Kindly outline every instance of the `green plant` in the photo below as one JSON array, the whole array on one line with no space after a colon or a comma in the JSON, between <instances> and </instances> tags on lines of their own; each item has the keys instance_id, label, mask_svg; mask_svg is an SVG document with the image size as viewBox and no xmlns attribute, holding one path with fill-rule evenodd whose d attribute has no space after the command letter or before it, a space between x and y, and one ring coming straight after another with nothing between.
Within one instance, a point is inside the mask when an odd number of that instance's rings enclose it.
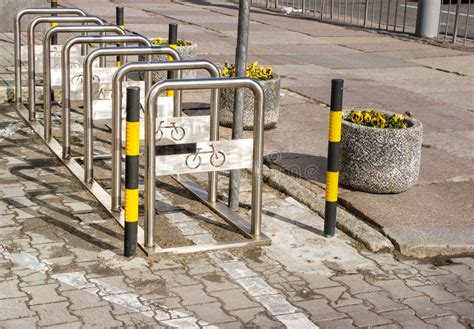
<instances>
[{"instance_id":1,"label":"green plant","mask_svg":"<svg viewBox=\"0 0 474 329\"><path fill-rule=\"evenodd\" d=\"M157 37L156 39L152 40L152 45L159 46L167 46L169 45L168 40L161 37ZM185 40L178 40L177 42L177 46L188 46L192 44L189 41Z\"/></svg>"},{"instance_id":2,"label":"green plant","mask_svg":"<svg viewBox=\"0 0 474 329\"><path fill-rule=\"evenodd\" d=\"M373 109L366 109L362 110L352 110L346 120L356 124L372 127L380 128L384 128L403 129L408 128L408 123L403 115L399 114L395 114L391 115L385 114Z\"/></svg>"},{"instance_id":3,"label":"green plant","mask_svg":"<svg viewBox=\"0 0 474 329\"><path fill-rule=\"evenodd\" d=\"M271 80L273 77L273 71L271 67L266 68L263 66L259 66L258 62L256 61L251 64L247 65L246 72L246 77L259 81ZM225 61L224 67L221 71L221 75L224 77L236 77L236 68L235 64L229 64Z\"/></svg>"}]
</instances>

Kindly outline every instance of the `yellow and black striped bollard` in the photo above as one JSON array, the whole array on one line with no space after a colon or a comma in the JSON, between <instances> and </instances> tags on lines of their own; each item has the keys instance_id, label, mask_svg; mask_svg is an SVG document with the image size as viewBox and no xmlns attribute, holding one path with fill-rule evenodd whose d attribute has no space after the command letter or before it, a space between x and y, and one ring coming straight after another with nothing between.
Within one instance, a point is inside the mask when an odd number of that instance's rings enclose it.
<instances>
[{"instance_id":1,"label":"yellow and black striped bollard","mask_svg":"<svg viewBox=\"0 0 474 329\"><path fill-rule=\"evenodd\" d=\"M124 256L129 257L136 255L137 239L137 230L139 211L139 180L139 159L140 137L140 124L139 120L140 114L140 88L135 86L127 87L126 114L126 139L125 150L126 154L125 175L125 201Z\"/></svg>"},{"instance_id":2,"label":"yellow and black striped bollard","mask_svg":"<svg viewBox=\"0 0 474 329\"><path fill-rule=\"evenodd\" d=\"M124 7L118 7L120 6L116 7L116 25L123 30L125 29L124 20ZM116 67L120 67L122 65L123 61L123 60L122 56L117 56L116 59ZM118 43L117 46L120 46Z\"/></svg>"},{"instance_id":3,"label":"yellow and black striped bollard","mask_svg":"<svg viewBox=\"0 0 474 329\"><path fill-rule=\"evenodd\" d=\"M343 88L344 80L340 79L333 79L331 87L331 104L329 121L328 144L327 174L326 177L326 195L325 210L324 231L325 237L333 237L335 234L338 191L339 171L339 160L341 136L342 120Z\"/></svg>"},{"instance_id":4,"label":"yellow and black striped bollard","mask_svg":"<svg viewBox=\"0 0 474 329\"><path fill-rule=\"evenodd\" d=\"M53 45L57 45L58 43L58 36L59 35L55 34L52 36L51 43ZM57 8L58 6L58 0L51 0L51 8ZM53 27L57 26L57 22L52 22L51 21L50 26ZM56 14L52 14L52 16L57 16Z\"/></svg>"},{"instance_id":5,"label":"yellow and black striped bollard","mask_svg":"<svg viewBox=\"0 0 474 329\"><path fill-rule=\"evenodd\" d=\"M178 24L174 23L170 23L169 26L168 42L170 47L174 49L177 49L178 37ZM173 90L168 90L167 92L167 96L173 96L174 94ZM168 79L172 79L172 75L171 71L168 71L167 76ZM168 60L172 61L174 59L170 56L168 56Z\"/></svg>"}]
</instances>

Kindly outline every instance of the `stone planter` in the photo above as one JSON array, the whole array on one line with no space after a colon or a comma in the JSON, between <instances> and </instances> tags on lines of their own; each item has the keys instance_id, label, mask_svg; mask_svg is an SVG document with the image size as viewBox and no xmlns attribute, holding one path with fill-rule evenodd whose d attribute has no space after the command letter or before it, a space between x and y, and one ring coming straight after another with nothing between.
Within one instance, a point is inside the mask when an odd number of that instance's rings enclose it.
<instances>
[{"instance_id":1,"label":"stone planter","mask_svg":"<svg viewBox=\"0 0 474 329\"><path fill-rule=\"evenodd\" d=\"M182 60L193 60L197 58L197 43L193 43L187 46L180 46L176 49L180 56ZM155 83L165 79L167 75L165 71L158 72L153 72L153 83ZM181 74L183 79L191 79L196 78L196 70L184 70ZM167 61L167 56L165 55L152 55L152 61ZM139 56L139 61L145 61L145 56ZM144 77L144 73L142 71L139 75L142 80Z\"/></svg>"},{"instance_id":2,"label":"stone planter","mask_svg":"<svg viewBox=\"0 0 474 329\"><path fill-rule=\"evenodd\" d=\"M372 193L399 193L407 190L417 182L420 164L422 140L422 123L414 118L406 118L409 124L407 129L385 129L369 127L355 124L345 120L350 112L344 112L344 117L342 125L340 183L352 189ZM383 114L394 114L389 112L383 112Z\"/></svg>"},{"instance_id":3,"label":"stone planter","mask_svg":"<svg viewBox=\"0 0 474 329\"><path fill-rule=\"evenodd\" d=\"M278 121L279 113L280 85L280 78L278 74L273 74L273 79L259 82L263 88L265 100L264 105L264 125L265 129L274 127ZM226 88L221 89L220 98L220 124L227 127L232 127L234 104L234 98L235 90ZM244 89L244 108L243 123L244 129L249 130L253 129L254 117L254 100L252 91L249 89Z\"/></svg>"}]
</instances>

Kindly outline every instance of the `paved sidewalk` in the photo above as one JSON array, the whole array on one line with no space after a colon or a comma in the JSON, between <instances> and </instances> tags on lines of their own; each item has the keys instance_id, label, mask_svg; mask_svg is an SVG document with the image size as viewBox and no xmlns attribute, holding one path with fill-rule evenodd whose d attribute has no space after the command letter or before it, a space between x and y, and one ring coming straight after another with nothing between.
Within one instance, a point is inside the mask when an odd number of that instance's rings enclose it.
<instances>
[{"instance_id":1,"label":"paved sidewalk","mask_svg":"<svg viewBox=\"0 0 474 329\"><path fill-rule=\"evenodd\" d=\"M298 175L309 181L316 193L321 193L324 186L327 148L327 125L331 78L345 78L344 106L349 107L373 107L401 113L409 111L424 124L424 139L420 177L416 186L404 193L396 195L376 195L346 190L341 191L341 202L358 214L370 221L394 241L403 254L418 257L472 253L474 246L473 195L474 189L474 54L368 32L321 23L308 19L291 18L254 8L251 16L249 53L251 61L258 60L261 64L272 65L275 71L282 76L282 105L278 127L266 133L265 149L276 167ZM237 12L235 4L218 0L202 2L177 0L173 1L114 1L125 6L126 27L150 37L167 36L167 23L176 22L180 24L179 33L181 37L198 43L200 57L222 64L233 59L236 40ZM78 6L114 22L114 8L105 1L67 0L65 4Z\"/></svg>"},{"instance_id":2,"label":"paved sidewalk","mask_svg":"<svg viewBox=\"0 0 474 329\"><path fill-rule=\"evenodd\" d=\"M322 237L322 219L295 201L265 186L263 230L272 237L272 246L259 249L208 253L189 256L144 257L142 253L132 259L122 257L123 234L121 229L53 156L45 146L19 118L11 106L1 106L0 111L0 186L0 328L54 327L73 328L87 326L110 327L143 327L216 328L263 327L313 328L317 325L323 328L373 327L436 328L463 328L474 322L474 262L472 258L458 258L435 265L412 260L398 261L390 254L373 254L358 248L358 244L340 232L334 240ZM184 192L175 187L161 191L159 210L177 233L174 237L192 239L212 238L201 218L213 218L205 207L182 198Z\"/></svg>"},{"instance_id":3,"label":"paved sidewalk","mask_svg":"<svg viewBox=\"0 0 474 329\"><path fill-rule=\"evenodd\" d=\"M142 253L132 259L122 258L123 231L82 187L21 120L10 105L0 106L0 274L0 328L57 327L190 327L223 328L255 327L324 328L374 327L433 328L465 328L474 323L474 260L469 257L424 261L412 260L390 254L372 254L340 231L333 240L322 237L323 220L306 207L267 186L264 187L263 231L272 238L272 245L259 249L204 253L190 256L145 257ZM165 227L176 242L217 239L218 233L227 230L203 205L193 201L171 180L163 179L160 183L158 208L160 228ZM132 5L154 7L166 16L177 15L218 24L234 18L212 12L207 16L194 4L189 14L182 13L185 4L129 1ZM326 109L315 105L313 101L284 91L282 115L291 115L289 110L315 111L320 121L308 134L318 133L325 136ZM222 44L214 34L206 35L198 25L180 27L186 38L213 46L209 51L228 52L233 41L222 37ZM140 10L126 8L126 14L140 26L165 35L169 18ZM78 6L111 18L115 9L108 2L97 1L80 1ZM80 151L82 146L80 113L74 111L73 148ZM97 130L96 150L108 150L111 136L105 129ZM0 46L7 54L12 52L9 34L1 34ZM249 178L244 176L242 201L246 204L249 199ZM105 163L97 169L98 178L106 182L109 174ZM278 128L267 133L268 145L276 145L273 138L283 130ZM3 72L11 70L11 62L0 62ZM221 188L225 189L226 178L221 175ZM281 126L292 124L289 120L281 120ZM54 127L59 127L59 117L54 118ZM60 132L54 128L54 137L59 138ZM193 95L192 101L200 101L199 95ZM150 22L162 21L157 27ZM241 214L248 215L246 207Z\"/></svg>"}]
</instances>

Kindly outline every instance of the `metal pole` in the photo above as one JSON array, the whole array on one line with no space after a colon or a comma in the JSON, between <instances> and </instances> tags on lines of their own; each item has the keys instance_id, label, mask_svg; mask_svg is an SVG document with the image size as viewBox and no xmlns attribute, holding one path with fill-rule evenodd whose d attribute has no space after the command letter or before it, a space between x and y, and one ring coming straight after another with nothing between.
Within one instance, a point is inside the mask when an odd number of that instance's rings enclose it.
<instances>
[{"instance_id":1,"label":"metal pole","mask_svg":"<svg viewBox=\"0 0 474 329\"><path fill-rule=\"evenodd\" d=\"M125 30L124 19L124 7L116 7L116 25L123 30ZM121 56L117 56L116 61L116 67L120 67L121 66L123 62L123 58ZM117 47L121 45L117 44Z\"/></svg>"},{"instance_id":2,"label":"metal pole","mask_svg":"<svg viewBox=\"0 0 474 329\"><path fill-rule=\"evenodd\" d=\"M14 20L14 38L15 78L15 92L16 104L19 105L22 103L22 89L21 50L21 19L24 15L39 14L49 14L53 13L86 16L86 13L80 9L74 8L68 8L70 9L62 8L52 9L44 8L40 8L36 9L33 8L29 9L24 9L18 12Z\"/></svg>"},{"instance_id":3,"label":"metal pole","mask_svg":"<svg viewBox=\"0 0 474 329\"><path fill-rule=\"evenodd\" d=\"M469 1L468 4L466 16L465 25L465 30L463 44L464 45L466 44L468 29L469 24L470 9L470 5L471 1Z\"/></svg>"},{"instance_id":4,"label":"metal pole","mask_svg":"<svg viewBox=\"0 0 474 329\"><path fill-rule=\"evenodd\" d=\"M129 257L136 255L138 219L139 215L139 164L140 142L140 87L127 87L126 118L126 143L125 150L126 154L125 173L125 214L124 218L125 222L124 229L124 256Z\"/></svg>"},{"instance_id":5,"label":"metal pole","mask_svg":"<svg viewBox=\"0 0 474 329\"><path fill-rule=\"evenodd\" d=\"M49 141L51 137L51 61L50 48L52 38L59 33L82 32L96 32L100 31L111 32L115 32L119 34L124 34L124 32L115 26L108 26L100 25L98 26L59 26L49 29L45 35L43 42L43 83L44 105L44 134L45 140ZM63 107L62 105L63 113L62 120L68 119L69 112L64 112L65 107L70 107L69 100L69 94L62 89L62 97ZM67 83L65 86L64 80L62 80L62 88L69 87ZM63 139L63 143L67 143L69 142ZM69 56L67 59L69 64ZM62 61L66 60L63 57Z\"/></svg>"},{"instance_id":6,"label":"metal pole","mask_svg":"<svg viewBox=\"0 0 474 329\"><path fill-rule=\"evenodd\" d=\"M178 24L174 23L170 23L169 25L168 42L169 46L173 49L177 49L178 39ZM174 115L177 116L181 116L180 110L178 108L180 105L180 99L175 98L174 101ZM171 71L167 71L167 78L170 79L175 79L175 73ZM168 90L170 91L167 91L167 96L174 96L174 92L172 90ZM167 60L173 60L173 58L169 56Z\"/></svg>"},{"instance_id":7,"label":"metal pole","mask_svg":"<svg viewBox=\"0 0 474 329\"><path fill-rule=\"evenodd\" d=\"M130 63L120 68L114 75L112 85L112 211L120 211L120 207L121 197L120 193L121 189L121 182L120 178L121 172L121 112L122 88L122 81L129 73L134 72L146 71L174 70L176 71L188 69L204 69L208 71L212 77L220 77L219 69L212 62L201 60L195 61L183 61L144 63ZM211 90L211 122L210 139L215 138L217 141L219 136L218 115L218 100L217 91ZM217 176L209 175L209 201L215 202L217 191ZM86 69L92 68L92 61L86 59ZM86 102L89 98L90 92L85 93ZM170 48L166 48L170 51L177 52Z\"/></svg>"},{"instance_id":8,"label":"metal pole","mask_svg":"<svg viewBox=\"0 0 474 329\"><path fill-rule=\"evenodd\" d=\"M90 16L84 17L69 17L39 17L33 20L30 24L28 30L28 83L29 87L28 92L29 97L28 101L29 105L29 120L32 121L36 120L36 114L35 110L36 105L35 82L35 40L34 35L36 26L41 23L54 22L52 21L73 23L80 22L89 22L96 23L100 25L104 24L102 20L97 17Z\"/></svg>"},{"instance_id":9,"label":"metal pole","mask_svg":"<svg viewBox=\"0 0 474 329\"><path fill-rule=\"evenodd\" d=\"M250 0L240 0L238 24L238 28L236 54L235 60L236 64L236 73L237 77L246 77L246 71L248 47L250 16ZM244 90L237 88L235 90L233 116L232 131L232 139L241 139L243 132L243 97ZM230 209L236 211L239 209L240 177L240 170L230 170L229 189L229 200L228 204Z\"/></svg>"},{"instance_id":10,"label":"metal pole","mask_svg":"<svg viewBox=\"0 0 474 329\"><path fill-rule=\"evenodd\" d=\"M420 0L418 3L417 15L416 24L416 36L421 37L433 38L437 37L438 33L440 15L441 7L441 0ZM450 14L448 12L448 20ZM448 28L448 25L445 27Z\"/></svg>"},{"instance_id":11,"label":"metal pole","mask_svg":"<svg viewBox=\"0 0 474 329\"><path fill-rule=\"evenodd\" d=\"M340 79L332 79L331 98L331 105L329 122L328 143L328 157L327 164L326 187L325 217L324 226L324 233L326 237L332 237L335 235L336 221L339 171L339 159L341 135L343 96L343 88L344 80Z\"/></svg>"},{"instance_id":12,"label":"metal pole","mask_svg":"<svg viewBox=\"0 0 474 329\"><path fill-rule=\"evenodd\" d=\"M459 20L460 10L461 0L457 0L456 9L455 19L454 23L453 38L453 43L456 43L458 30L458 26Z\"/></svg>"},{"instance_id":13,"label":"metal pole","mask_svg":"<svg viewBox=\"0 0 474 329\"><path fill-rule=\"evenodd\" d=\"M53 45L57 45L58 43L58 36L56 35L54 35L51 41L52 46ZM58 5L58 0L51 0L51 8L56 9ZM53 27L57 26L57 23L52 21L50 26ZM52 14L52 16L57 16L56 14Z\"/></svg>"},{"instance_id":14,"label":"metal pole","mask_svg":"<svg viewBox=\"0 0 474 329\"><path fill-rule=\"evenodd\" d=\"M251 233L257 237L261 234L262 196L262 184L263 154L264 142L263 138L264 108L264 97L263 90L259 83L251 79L245 78L239 78L229 79L221 78L219 79L168 80L154 85L147 94L146 98L145 129L145 231L145 246L150 247L154 245L153 238L155 210L155 139L155 121L158 95L163 92L169 89L178 90L200 90L205 89L240 88L244 87L252 90L255 100L254 117L252 183L252 196Z\"/></svg>"},{"instance_id":15,"label":"metal pole","mask_svg":"<svg viewBox=\"0 0 474 329\"><path fill-rule=\"evenodd\" d=\"M367 27L368 16L368 12L369 8L368 9L369 4L369 0L365 0L365 4L364 17L364 21L363 26L366 27Z\"/></svg>"}]
</instances>

